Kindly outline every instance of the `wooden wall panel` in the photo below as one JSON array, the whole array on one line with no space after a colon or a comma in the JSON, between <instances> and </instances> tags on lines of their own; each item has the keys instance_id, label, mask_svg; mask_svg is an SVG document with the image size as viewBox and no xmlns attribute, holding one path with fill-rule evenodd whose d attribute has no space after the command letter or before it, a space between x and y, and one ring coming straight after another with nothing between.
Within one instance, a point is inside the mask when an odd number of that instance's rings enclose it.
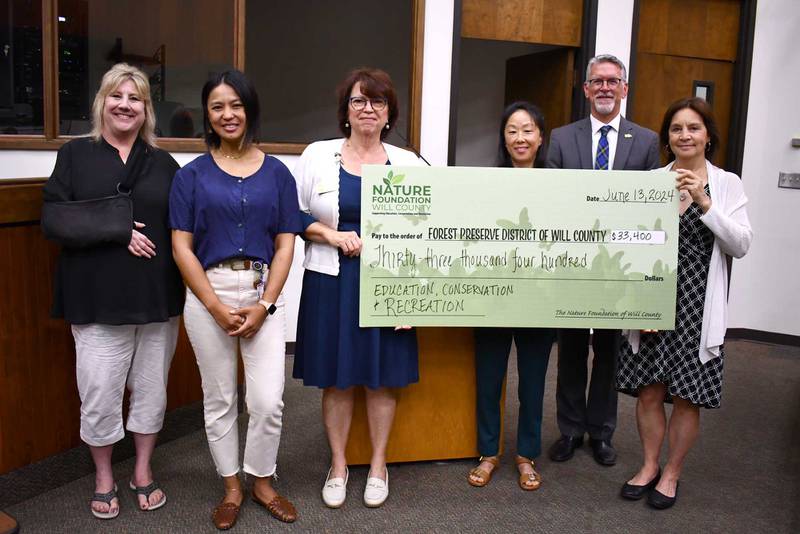
<instances>
[{"instance_id":1,"label":"wooden wall panel","mask_svg":"<svg viewBox=\"0 0 800 534\"><path fill-rule=\"evenodd\" d=\"M42 179L10 181L2 187L2 195L0 195L0 224L6 224L39 221L42 200L41 185Z\"/></svg>"},{"instance_id":2,"label":"wooden wall panel","mask_svg":"<svg viewBox=\"0 0 800 534\"><path fill-rule=\"evenodd\" d=\"M420 382L397 390L397 410L387 451L388 462L403 462L478 457L475 406L476 401L473 328L418 328L417 333L419 348ZM371 452L363 388L357 388L354 414L346 454L350 464L369 464Z\"/></svg>"},{"instance_id":3,"label":"wooden wall panel","mask_svg":"<svg viewBox=\"0 0 800 534\"><path fill-rule=\"evenodd\" d=\"M461 37L571 46L580 47L583 9L583 0L463 0Z\"/></svg>"},{"instance_id":4,"label":"wooden wall panel","mask_svg":"<svg viewBox=\"0 0 800 534\"><path fill-rule=\"evenodd\" d=\"M167 410L171 410L202 399L203 397L199 372L194 354L181 320L181 327L176 350L170 370L168 388ZM240 383L243 367L240 361L239 367Z\"/></svg>"},{"instance_id":5,"label":"wooden wall panel","mask_svg":"<svg viewBox=\"0 0 800 534\"><path fill-rule=\"evenodd\" d=\"M638 53L637 58L637 80L643 81L637 87L635 111L635 121L639 124L658 132L665 112L668 105L678 99L692 96L692 80L713 81L715 85L713 107L722 142L717 151L716 164L723 164L727 142L732 98L734 64L726 61L718 61L643 53Z\"/></svg>"},{"instance_id":6,"label":"wooden wall panel","mask_svg":"<svg viewBox=\"0 0 800 534\"><path fill-rule=\"evenodd\" d=\"M38 225L0 227L0 355L0 474L79 444L78 425L79 403L75 383L74 359L71 336L67 324L49 318L51 280L57 248L43 240Z\"/></svg>"},{"instance_id":7,"label":"wooden wall panel","mask_svg":"<svg viewBox=\"0 0 800 534\"><path fill-rule=\"evenodd\" d=\"M52 278L59 247L43 239L38 223L43 180L23 181L0 184L0 213L3 217L0 233L0 474L10 471L80 444L79 429L79 400L76 383L74 346L69 327L64 321L50 318ZM168 392L168 410L202 399L200 381L194 357L182 328L170 374Z\"/></svg>"},{"instance_id":8,"label":"wooden wall panel","mask_svg":"<svg viewBox=\"0 0 800 534\"><path fill-rule=\"evenodd\" d=\"M689 57L732 61L736 60L741 0L641 0L640 5L638 52L656 53Z\"/></svg>"}]
</instances>

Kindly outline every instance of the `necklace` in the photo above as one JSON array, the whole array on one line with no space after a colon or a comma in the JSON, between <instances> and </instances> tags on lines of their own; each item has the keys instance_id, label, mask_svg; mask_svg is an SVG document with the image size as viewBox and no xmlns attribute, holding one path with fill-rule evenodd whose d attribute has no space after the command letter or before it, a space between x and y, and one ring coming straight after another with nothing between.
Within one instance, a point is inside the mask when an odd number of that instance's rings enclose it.
<instances>
[{"instance_id":1,"label":"necklace","mask_svg":"<svg viewBox=\"0 0 800 534\"><path fill-rule=\"evenodd\" d=\"M371 155L368 149L363 156L361 155L351 143L348 138L345 142L345 146L354 157L354 158L363 163L370 160ZM383 147L380 143L377 148L383 152ZM344 161L343 155L339 156L340 161ZM377 150L376 148L372 150Z\"/></svg>"},{"instance_id":2,"label":"necklace","mask_svg":"<svg viewBox=\"0 0 800 534\"><path fill-rule=\"evenodd\" d=\"M220 155L227 159L236 160L240 159L244 156L245 152L242 153L238 155L233 155L227 154L220 149L218 151Z\"/></svg>"}]
</instances>

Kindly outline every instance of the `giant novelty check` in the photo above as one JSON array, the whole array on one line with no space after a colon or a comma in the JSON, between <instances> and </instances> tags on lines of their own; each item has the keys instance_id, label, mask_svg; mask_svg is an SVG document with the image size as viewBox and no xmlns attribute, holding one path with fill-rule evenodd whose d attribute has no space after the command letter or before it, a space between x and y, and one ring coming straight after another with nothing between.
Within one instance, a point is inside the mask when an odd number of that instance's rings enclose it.
<instances>
[{"instance_id":1,"label":"giant novelty check","mask_svg":"<svg viewBox=\"0 0 800 534\"><path fill-rule=\"evenodd\" d=\"M528 169L403 167L370 165L363 167L361 225L363 242L360 276L360 326L485 326L674 329L679 200L673 172Z\"/></svg>"}]
</instances>

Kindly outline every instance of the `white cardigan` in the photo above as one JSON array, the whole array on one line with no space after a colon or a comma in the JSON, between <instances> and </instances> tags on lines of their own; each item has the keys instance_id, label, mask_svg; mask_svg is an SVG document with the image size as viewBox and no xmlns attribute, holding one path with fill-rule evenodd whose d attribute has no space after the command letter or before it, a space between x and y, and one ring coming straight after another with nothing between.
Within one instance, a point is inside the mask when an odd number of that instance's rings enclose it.
<instances>
[{"instance_id":1,"label":"white cardigan","mask_svg":"<svg viewBox=\"0 0 800 534\"><path fill-rule=\"evenodd\" d=\"M339 221L339 176L342 147L345 141L344 138L311 143L303 152L293 172L297 185L300 209L328 227L337 229ZM339 275L339 258L337 248L325 243L319 243L306 240L304 268L330 275ZM413 153L389 144L382 143L391 164L403 166L418 166L421 162Z\"/></svg>"},{"instance_id":2,"label":"white cardigan","mask_svg":"<svg viewBox=\"0 0 800 534\"><path fill-rule=\"evenodd\" d=\"M700 345L698 356L702 364L720 356L720 347L723 343L727 325L727 304L728 272L726 255L741 258L747 253L752 240L753 234L745 208L747 201L740 178L733 173L727 172L706 161L712 204L711 208L700 219L713 233L715 237L709 267L703 312ZM626 334L634 354L639 351L640 330L630 330ZM657 171L671 171L674 162Z\"/></svg>"}]
</instances>

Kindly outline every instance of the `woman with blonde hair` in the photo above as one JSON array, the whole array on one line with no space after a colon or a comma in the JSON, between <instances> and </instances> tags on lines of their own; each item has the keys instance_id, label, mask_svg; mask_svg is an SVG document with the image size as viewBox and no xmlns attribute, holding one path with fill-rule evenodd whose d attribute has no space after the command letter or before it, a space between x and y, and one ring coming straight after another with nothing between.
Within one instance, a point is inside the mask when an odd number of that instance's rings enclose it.
<instances>
[{"instance_id":1,"label":"woman with blonde hair","mask_svg":"<svg viewBox=\"0 0 800 534\"><path fill-rule=\"evenodd\" d=\"M122 408L125 387L131 392L126 429L132 433L136 451L134 471L128 485L137 494L140 510L155 510L166 504L166 495L153 480L150 461L165 412L167 377L177 340L179 316L185 303L181 277L170 253L170 234L168 226L168 198L172 179L179 166L168 153L155 147L155 122L148 80L140 70L123 63L115 65L104 75L92 107L93 129L89 136L71 140L59 150L55 168L44 189L43 228L47 237L62 245L54 282L53 315L69 321L75 341L77 382L81 401L81 437L89 446L96 470L95 491L90 503L93 516L110 520L120 513L111 463L113 445L124 437ZM129 198L133 211L91 209L113 196Z\"/></svg>"}]
</instances>

